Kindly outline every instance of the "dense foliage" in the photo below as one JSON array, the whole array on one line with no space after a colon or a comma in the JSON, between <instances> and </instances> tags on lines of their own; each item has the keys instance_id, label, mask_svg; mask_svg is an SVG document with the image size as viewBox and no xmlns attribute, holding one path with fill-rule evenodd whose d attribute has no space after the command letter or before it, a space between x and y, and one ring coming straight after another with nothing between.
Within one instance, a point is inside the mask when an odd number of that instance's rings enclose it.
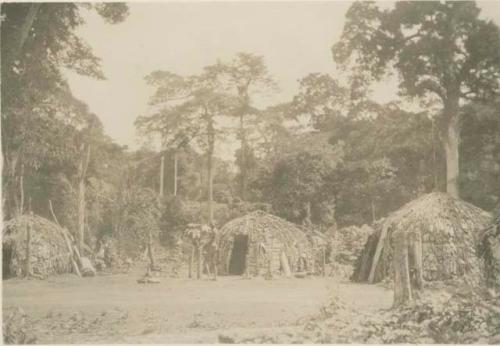
<instances>
[{"instance_id":1,"label":"dense foliage","mask_svg":"<svg viewBox=\"0 0 500 346\"><path fill-rule=\"evenodd\" d=\"M143 227L154 228L163 244L172 244L186 223L214 221L218 225L249 210L267 209L294 222L316 226L320 229L369 224L424 193L447 190L447 152L443 146L448 136L442 125L449 95L458 85L460 127L458 187L462 198L486 210L491 210L500 203L500 105L495 77L499 66L498 26L480 19L475 3L429 3L403 2L384 10L371 3L354 3L347 13L344 32L333 50L336 65L352 72L346 76L310 73L300 80L297 94L287 102L258 109L255 100L259 94L273 94L277 85L262 56L243 52L210 65L197 75L183 76L167 71L153 71L145 79L155 89L151 99L151 112L139 116L136 125L146 144L134 151L117 145L107 136L99 119L85 104L73 97L62 72L65 68L96 79L104 78L97 58L75 30L85 23L81 11L95 10L107 23L114 24L126 19L129 9L123 4L2 4L2 106L3 196L4 218L11 218L30 209L37 214L53 220L52 211L60 222L75 234L84 231L84 241L92 248L105 234L114 237L127 233L142 242ZM409 108L402 98L386 104L378 104L370 98L370 82L383 76L387 72L396 72L400 77L402 96L418 97L427 106ZM233 162L217 156L217 143L229 143L237 145ZM154 150L150 140L153 135L161 142L161 150ZM443 66L456 66L449 72ZM442 95L439 83L448 94Z\"/></svg>"}]
</instances>

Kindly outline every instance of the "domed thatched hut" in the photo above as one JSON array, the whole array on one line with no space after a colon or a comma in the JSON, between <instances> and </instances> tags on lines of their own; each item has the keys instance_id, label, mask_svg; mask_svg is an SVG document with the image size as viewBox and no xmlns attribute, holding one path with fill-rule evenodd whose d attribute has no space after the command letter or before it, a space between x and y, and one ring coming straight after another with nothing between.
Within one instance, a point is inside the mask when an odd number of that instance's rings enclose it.
<instances>
[{"instance_id":1,"label":"domed thatched hut","mask_svg":"<svg viewBox=\"0 0 500 346\"><path fill-rule=\"evenodd\" d=\"M500 211L494 219L491 225L482 231L479 247L480 256L484 259L486 268L486 276L489 284L493 285L500 286Z\"/></svg>"},{"instance_id":2,"label":"domed thatched hut","mask_svg":"<svg viewBox=\"0 0 500 346\"><path fill-rule=\"evenodd\" d=\"M245 273L255 275L265 274L270 268L272 274L278 274L282 271L287 272L288 268L292 271L297 270L300 258L306 259L305 267L312 265L312 247L304 231L294 224L275 216L259 210L233 220L224 225L220 231L219 254L219 272L224 275L241 275Z\"/></svg>"},{"instance_id":3,"label":"domed thatched hut","mask_svg":"<svg viewBox=\"0 0 500 346\"><path fill-rule=\"evenodd\" d=\"M3 232L3 245L2 249L3 261L3 278L24 276L26 252L27 226L31 226L30 238L31 236L30 247L31 267L33 274L45 276L55 274L71 272L70 254L60 228L55 224L39 216L33 216L23 215L4 223Z\"/></svg>"},{"instance_id":4,"label":"domed thatched hut","mask_svg":"<svg viewBox=\"0 0 500 346\"><path fill-rule=\"evenodd\" d=\"M377 282L382 280L390 274L392 270L393 236L398 233L416 234L421 237L422 243L421 255L422 259L423 279L428 281L439 280L444 280L467 275L473 278L478 278L482 268L482 261L476 253L476 248L480 231L492 222L490 214L466 202L451 197L444 193L430 193L410 202L400 209L374 225L375 232L370 236L360 257L358 258L352 280L360 282Z\"/></svg>"}]
</instances>

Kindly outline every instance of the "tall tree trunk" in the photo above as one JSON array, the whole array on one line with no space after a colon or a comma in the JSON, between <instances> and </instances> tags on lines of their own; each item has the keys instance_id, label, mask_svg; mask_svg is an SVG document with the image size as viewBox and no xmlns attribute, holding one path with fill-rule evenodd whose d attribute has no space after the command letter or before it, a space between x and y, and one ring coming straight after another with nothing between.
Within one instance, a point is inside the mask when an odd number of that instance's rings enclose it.
<instances>
[{"instance_id":1,"label":"tall tree trunk","mask_svg":"<svg viewBox=\"0 0 500 346\"><path fill-rule=\"evenodd\" d=\"M160 178L159 193L160 197L163 197L164 193L164 155L163 152L161 156L160 167Z\"/></svg>"},{"instance_id":2,"label":"tall tree trunk","mask_svg":"<svg viewBox=\"0 0 500 346\"><path fill-rule=\"evenodd\" d=\"M244 114L241 110L240 117L240 140L241 144L240 149L240 198L245 201L246 195L246 186L247 164L247 149L244 126Z\"/></svg>"},{"instance_id":3,"label":"tall tree trunk","mask_svg":"<svg viewBox=\"0 0 500 346\"><path fill-rule=\"evenodd\" d=\"M304 226L309 227L310 227L312 223L311 218L311 202L309 201L308 200L305 204L304 209L305 207L305 214L306 212L303 222Z\"/></svg>"},{"instance_id":4,"label":"tall tree trunk","mask_svg":"<svg viewBox=\"0 0 500 346\"><path fill-rule=\"evenodd\" d=\"M435 129L435 123L434 119L432 119L431 140L433 159L433 179L434 185L433 189L434 191L438 191L438 181L437 162L437 156L436 143L435 136L436 138Z\"/></svg>"},{"instance_id":5,"label":"tall tree trunk","mask_svg":"<svg viewBox=\"0 0 500 346\"><path fill-rule=\"evenodd\" d=\"M11 51L10 54L8 64L12 63L19 58L22 52L23 48L36 17L38 13L41 3L34 3L29 6L28 12L22 24L19 29L17 36L16 44Z\"/></svg>"},{"instance_id":6,"label":"tall tree trunk","mask_svg":"<svg viewBox=\"0 0 500 346\"><path fill-rule=\"evenodd\" d=\"M79 252L83 257L85 226L85 193L86 195L85 186L85 181L86 173L90 158L90 153L91 145L83 145L83 147L86 151L81 160L79 165L78 184L78 238L77 236L78 242L77 247Z\"/></svg>"},{"instance_id":7,"label":"tall tree trunk","mask_svg":"<svg viewBox=\"0 0 500 346\"><path fill-rule=\"evenodd\" d=\"M20 201L19 210L19 215L22 215L24 210L24 164L21 164L21 168L19 180L19 190L20 198L19 196Z\"/></svg>"},{"instance_id":8,"label":"tall tree trunk","mask_svg":"<svg viewBox=\"0 0 500 346\"><path fill-rule=\"evenodd\" d=\"M178 156L177 149L174 153L174 182L173 195L176 196L177 196L178 181Z\"/></svg>"},{"instance_id":9,"label":"tall tree trunk","mask_svg":"<svg viewBox=\"0 0 500 346\"><path fill-rule=\"evenodd\" d=\"M18 184L18 173L17 166L20 160L20 153L17 151L9 155L11 156L10 160L5 157L4 163L7 174L4 193L5 197L5 206L4 204L5 219L10 219L19 215L20 203L19 199Z\"/></svg>"},{"instance_id":10,"label":"tall tree trunk","mask_svg":"<svg viewBox=\"0 0 500 346\"><path fill-rule=\"evenodd\" d=\"M214 219L213 214L213 158L215 142L215 132L212 121L210 121L208 127L208 145L207 158L208 180L208 200L209 224L213 224Z\"/></svg>"},{"instance_id":11,"label":"tall tree trunk","mask_svg":"<svg viewBox=\"0 0 500 346\"><path fill-rule=\"evenodd\" d=\"M458 183L459 173L459 153L460 131L460 120L458 112L458 99L445 109L446 124L444 145L446 158L446 168L447 180L446 190L448 194L456 198L459 198L459 187Z\"/></svg>"},{"instance_id":12,"label":"tall tree trunk","mask_svg":"<svg viewBox=\"0 0 500 346\"><path fill-rule=\"evenodd\" d=\"M81 254L83 253L83 249L85 226L85 186L83 176L78 182L78 249Z\"/></svg>"},{"instance_id":13,"label":"tall tree trunk","mask_svg":"<svg viewBox=\"0 0 500 346\"><path fill-rule=\"evenodd\" d=\"M371 202L371 209L372 219L372 223L375 223L376 219L375 205L373 197L373 195L370 200Z\"/></svg>"},{"instance_id":14,"label":"tall tree trunk","mask_svg":"<svg viewBox=\"0 0 500 346\"><path fill-rule=\"evenodd\" d=\"M241 108L239 109L240 133L241 148L240 183L240 198L245 201L246 195L246 189L248 170L248 164L247 160L248 148L247 149L248 144L246 138L244 123L244 118L248 111L250 103L249 95L248 91L251 81L249 79L246 84L238 86L238 92L240 100L240 104Z\"/></svg>"}]
</instances>

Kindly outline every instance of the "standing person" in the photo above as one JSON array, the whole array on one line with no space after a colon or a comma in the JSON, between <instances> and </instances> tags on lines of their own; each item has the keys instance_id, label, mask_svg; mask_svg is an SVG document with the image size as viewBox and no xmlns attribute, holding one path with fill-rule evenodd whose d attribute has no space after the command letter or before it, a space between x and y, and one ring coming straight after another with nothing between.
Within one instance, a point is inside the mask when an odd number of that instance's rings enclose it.
<instances>
[{"instance_id":1,"label":"standing person","mask_svg":"<svg viewBox=\"0 0 500 346\"><path fill-rule=\"evenodd\" d=\"M209 224L210 230L209 240L204 248L207 269L207 273L209 277L213 274L213 280L217 280L217 270L218 248L218 230L213 222Z\"/></svg>"}]
</instances>

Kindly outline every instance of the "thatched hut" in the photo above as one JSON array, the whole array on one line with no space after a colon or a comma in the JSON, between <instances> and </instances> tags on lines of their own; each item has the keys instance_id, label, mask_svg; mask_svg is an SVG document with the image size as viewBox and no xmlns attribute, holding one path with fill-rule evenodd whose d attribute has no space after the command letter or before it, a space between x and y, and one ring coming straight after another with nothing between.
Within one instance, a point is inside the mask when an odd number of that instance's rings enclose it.
<instances>
[{"instance_id":1,"label":"thatched hut","mask_svg":"<svg viewBox=\"0 0 500 346\"><path fill-rule=\"evenodd\" d=\"M492 285L500 286L500 211L489 227L488 227L481 232L481 237L478 248L480 256L484 259L486 268L486 277L489 283Z\"/></svg>"},{"instance_id":2,"label":"thatched hut","mask_svg":"<svg viewBox=\"0 0 500 346\"><path fill-rule=\"evenodd\" d=\"M71 256L68 249L63 235L59 226L42 217L23 215L4 223L3 232L3 245L2 249L3 263L3 278L24 276L25 267L27 231L28 226L31 227L30 238L30 247L31 269L33 274L44 276L69 272L72 270L70 258Z\"/></svg>"},{"instance_id":3,"label":"thatched hut","mask_svg":"<svg viewBox=\"0 0 500 346\"><path fill-rule=\"evenodd\" d=\"M439 280L445 280L466 275L472 278L479 278L483 264L476 251L480 230L484 229L491 221L490 214L468 203L450 196L444 193L432 193L423 196L407 204L397 211L391 214L385 219L374 224L374 231L367 240L364 250L357 261L352 280L360 282L377 282L382 280L392 272L393 235L397 233L418 234L422 241L422 260L423 278L428 281Z\"/></svg>"},{"instance_id":4,"label":"thatched hut","mask_svg":"<svg viewBox=\"0 0 500 346\"><path fill-rule=\"evenodd\" d=\"M299 270L299 261L306 267L313 265L312 246L305 232L294 224L275 216L259 210L232 220L222 227L220 231L219 250L219 272L223 275L239 275L246 274L258 276L269 271L273 274L278 274L282 272Z\"/></svg>"}]
</instances>

